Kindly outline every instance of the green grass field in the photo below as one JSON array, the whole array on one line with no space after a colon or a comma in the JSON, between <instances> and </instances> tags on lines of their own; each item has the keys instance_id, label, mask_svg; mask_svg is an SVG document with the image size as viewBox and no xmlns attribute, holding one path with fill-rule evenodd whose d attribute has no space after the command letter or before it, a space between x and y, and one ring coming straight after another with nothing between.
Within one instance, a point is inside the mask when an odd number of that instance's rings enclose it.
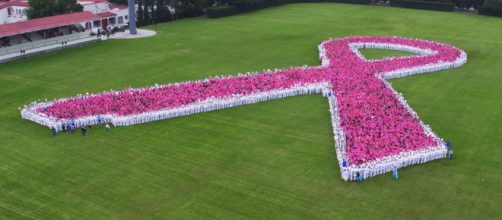
<instances>
[{"instance_id":1,"label":"green grass field","mask_svg":"<svg viewBox=\"0 0 502 220\"><path fill-rule=\"evenodd\" d=\"M151 218L184 219L496 219L502 216L502 40L502 19L466 14L327 3L323 4L293 4L220 19L195 18L148 27L158 31L158 36L146 39L109 41L15 62L0 66L0 219L142 219ZM327 103L321 95L302 96L128 127L116 127L107 135L102 127L93 127L88 136L64 134L51 138L49 129L20 118L18 107L38 99L67 97L82 93L199 79L214 75L226 75L271 68L319 64L317 43L330 37L344 37L350 35L394 35L429 39L452 44L466 51L469 56L468 63L458 69L408 77L391 81L396 89L404 94L410 104L441 138L452 140L456 158L451 161L441 160L401 169L399 181L392 181L391 174L374 177L361 184L342 181L334 150L334 144ZM381 51L364 50L365 55L372 58L389 55Z\"/></svg>"}]
</instances>

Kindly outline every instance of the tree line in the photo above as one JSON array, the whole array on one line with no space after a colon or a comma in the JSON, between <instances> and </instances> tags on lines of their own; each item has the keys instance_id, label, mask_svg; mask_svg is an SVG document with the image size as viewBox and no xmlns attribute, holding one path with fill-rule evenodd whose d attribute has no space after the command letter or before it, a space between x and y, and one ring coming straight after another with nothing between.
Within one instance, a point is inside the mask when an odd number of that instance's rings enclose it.
<instances>
[{"instance_id":1,"label":"tree line","mask_svg":"<svg viewBox=\"0 0 502 220\"><path fill-rule=\"evenodd\" d=\"M81 12L84 8L79 4L78 4L76 0L28 0L30 6L27 10L27 17L30 19L44 17L57 15L76 12Z\"/></svg>"},{"instance_id":2,"label":"tree line","mask_svg":"<svg viewBox=\"0 0 502 220\"><path fill-rule=\"evenodd\" d=\"M189 17L199 16L203 14L206 7L214 4L214 0L136 0L136 4L138 5L137 18L137 22L139 26L152 24ZM84 8L74 0L28 0L30 5L27 11L27 15L29 19L51 16L77 12L81 12ZM127 5L128 0L108 0L112 3L124 5Z\"/></svg>"},{"instance_id":3,"label":"tree line","mask_svg":"<svg viewBox=\"0 0 502 220\"><path fill-rule=\"evenodd\" d=\"M245 11L260 8L260 5L275 4L279 2L301 2L301 0L135 0L138 6L137 17L137 22L138 26L149 25L189 17L199 16L204 14L207 7L218 5L233 5L238 7L240 11ZM29 19L82 11L82 6L77 3L77 0L29 0L30 7L26 13ZM433 1L454 2L459 8L473 6L477 8L481 7L484 0L428 0ZM497 13L502 15L502 7L499 0L486 0L490 7L484 6ZM127 5L128 0L108 0L111 2L117 4Z\"/></svg>"},{"instance_id":4,"label":"tree line","mask_svg":"<svg viewBox=\"0 0 502 220\"><path fill-rule=\"evenodd\" d=\"M137 25L140 26L147 25L179 19L203 15L205 8L215 3L213 0L136 0L136 4L138 5L137 16ZM109 0L113 3L127 5L127 0Z\"/></svg>"}]
</instances>

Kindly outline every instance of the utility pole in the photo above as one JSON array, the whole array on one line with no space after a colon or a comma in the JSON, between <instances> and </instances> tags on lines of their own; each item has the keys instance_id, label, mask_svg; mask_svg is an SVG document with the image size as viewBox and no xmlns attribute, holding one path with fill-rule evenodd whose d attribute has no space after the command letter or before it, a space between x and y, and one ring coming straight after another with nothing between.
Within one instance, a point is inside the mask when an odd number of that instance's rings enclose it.
<instances>
[{"instance_id":1,"label":"utility pole","mask_svg":"<svg viewBox=\"0 0 502 220\"><path fill-rule=\"evenodd\" d=\"M137 34L136 25L136 15L135 0L128 0L129 21L129 32L131 35L135 35Z\"/></svg>"}]
</instances>

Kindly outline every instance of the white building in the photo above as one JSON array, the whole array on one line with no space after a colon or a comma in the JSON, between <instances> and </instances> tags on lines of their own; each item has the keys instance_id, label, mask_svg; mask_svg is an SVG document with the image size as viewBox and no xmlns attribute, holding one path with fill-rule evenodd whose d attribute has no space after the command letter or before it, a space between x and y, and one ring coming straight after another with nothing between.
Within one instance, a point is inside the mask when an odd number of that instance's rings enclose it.
<instances>
[{"instance_id":1,"label":"white building","mask_svg":"<svg viewBox=\"0 0 502 220\"><path fill-rule=\"evenodd\" d=\"M74 13L33 19L0 25L0 63L12 60L30 56L37 54L79 45L101 40L100 38L92 35L90 29L85 29L82 24L89 23L95 21L100 21L102 18L97 15L90 12L80 12Z\"/></svg>"},{"instance_id":2,"label":"white building","mask_svg":"<svg viewBox=\"0 0 502 220\"><path fill-rule=\"evenodd\" d=\"M38 54L101 40L99 36L93 35L106 30L112 30L116 28L121 28L128 25L129 19L127 6L111 4L106 0L77 0L77 2L83 6L83 12L52 16L34 19L27 19L27 11L29 4L27 0L0 0L0 63L7 62L11 60L27 57Z\"/></svg>"},{"instance_id":3,"label":"white building","mask_svg":"<svg viewBox=\"0 0 502 220\"><path fill-rule=\"evenodd\" d=\"M124 5L117 5L110 3L106 0L77 0L77 3L83 6L83 12L90 12L100 17L100 19L95 21L82 24L86 29L91 30L95 33L99 31L107 30L127 25L128 21L128 8ZM18 22L27 20L27 11L29 4L27 0L0 0L0 25Z\"/></svg>"},{"instance_id":4,"label":"white building","mask_svg":"<svg viewBox=\"0 0 502 220\"><path fill-rule=\"evenodd\" d=\"M84 11L88 11L94 13L98 13L105 12L109 11L109 3L105 0L77 0L78 4L82 5Z\"/></svg>"},{"instance_id":5,"label":"white building","mask_svg":"<svg viewBox=\"0 0 502 220\"><path fill-rule=\"evenodd\" d=\"M27 8L29 7L29 3L25 0L0 0L0 25L10 23L27 20Z\"/></svg>"}]
</instances>

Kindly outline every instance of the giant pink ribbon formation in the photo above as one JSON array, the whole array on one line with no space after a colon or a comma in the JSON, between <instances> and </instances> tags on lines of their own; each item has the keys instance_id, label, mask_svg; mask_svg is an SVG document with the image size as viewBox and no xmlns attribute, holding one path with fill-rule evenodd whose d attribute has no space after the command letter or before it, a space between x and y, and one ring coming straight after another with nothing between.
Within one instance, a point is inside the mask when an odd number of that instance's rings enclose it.
<instances>
[{"instance_id":1,"label":"giant pink ribbon formation","mask_svg":"<svg viewBox=\"0 0 502 220\"><path fill-rule=\"evenodd\" d=\"M403 97L395 91L385 79L394 78L457 67L467 62L467 55L461 50L449 45L423 40L394 37L377 37L356 36L325 41L319 45L322 67L299 67L258 73L240 74L236 76L210 78L206 80L171 84L137 89L129 89L75 97L40 103L33 103L21 111L22 117L60 131L70 123L80 126L102 123L111 123L117 126L130 125L264 101L304 94L321 93L328 98L334 131L337 155L343 180L354 180L358 174L368 177L391 171L392 169L445 157L446 149L444 144L407 104ZM358 48L374 48L398 50L416 53L418 55L377 60L367 60L359 53Z\"/></svg>"}]
</instances>

